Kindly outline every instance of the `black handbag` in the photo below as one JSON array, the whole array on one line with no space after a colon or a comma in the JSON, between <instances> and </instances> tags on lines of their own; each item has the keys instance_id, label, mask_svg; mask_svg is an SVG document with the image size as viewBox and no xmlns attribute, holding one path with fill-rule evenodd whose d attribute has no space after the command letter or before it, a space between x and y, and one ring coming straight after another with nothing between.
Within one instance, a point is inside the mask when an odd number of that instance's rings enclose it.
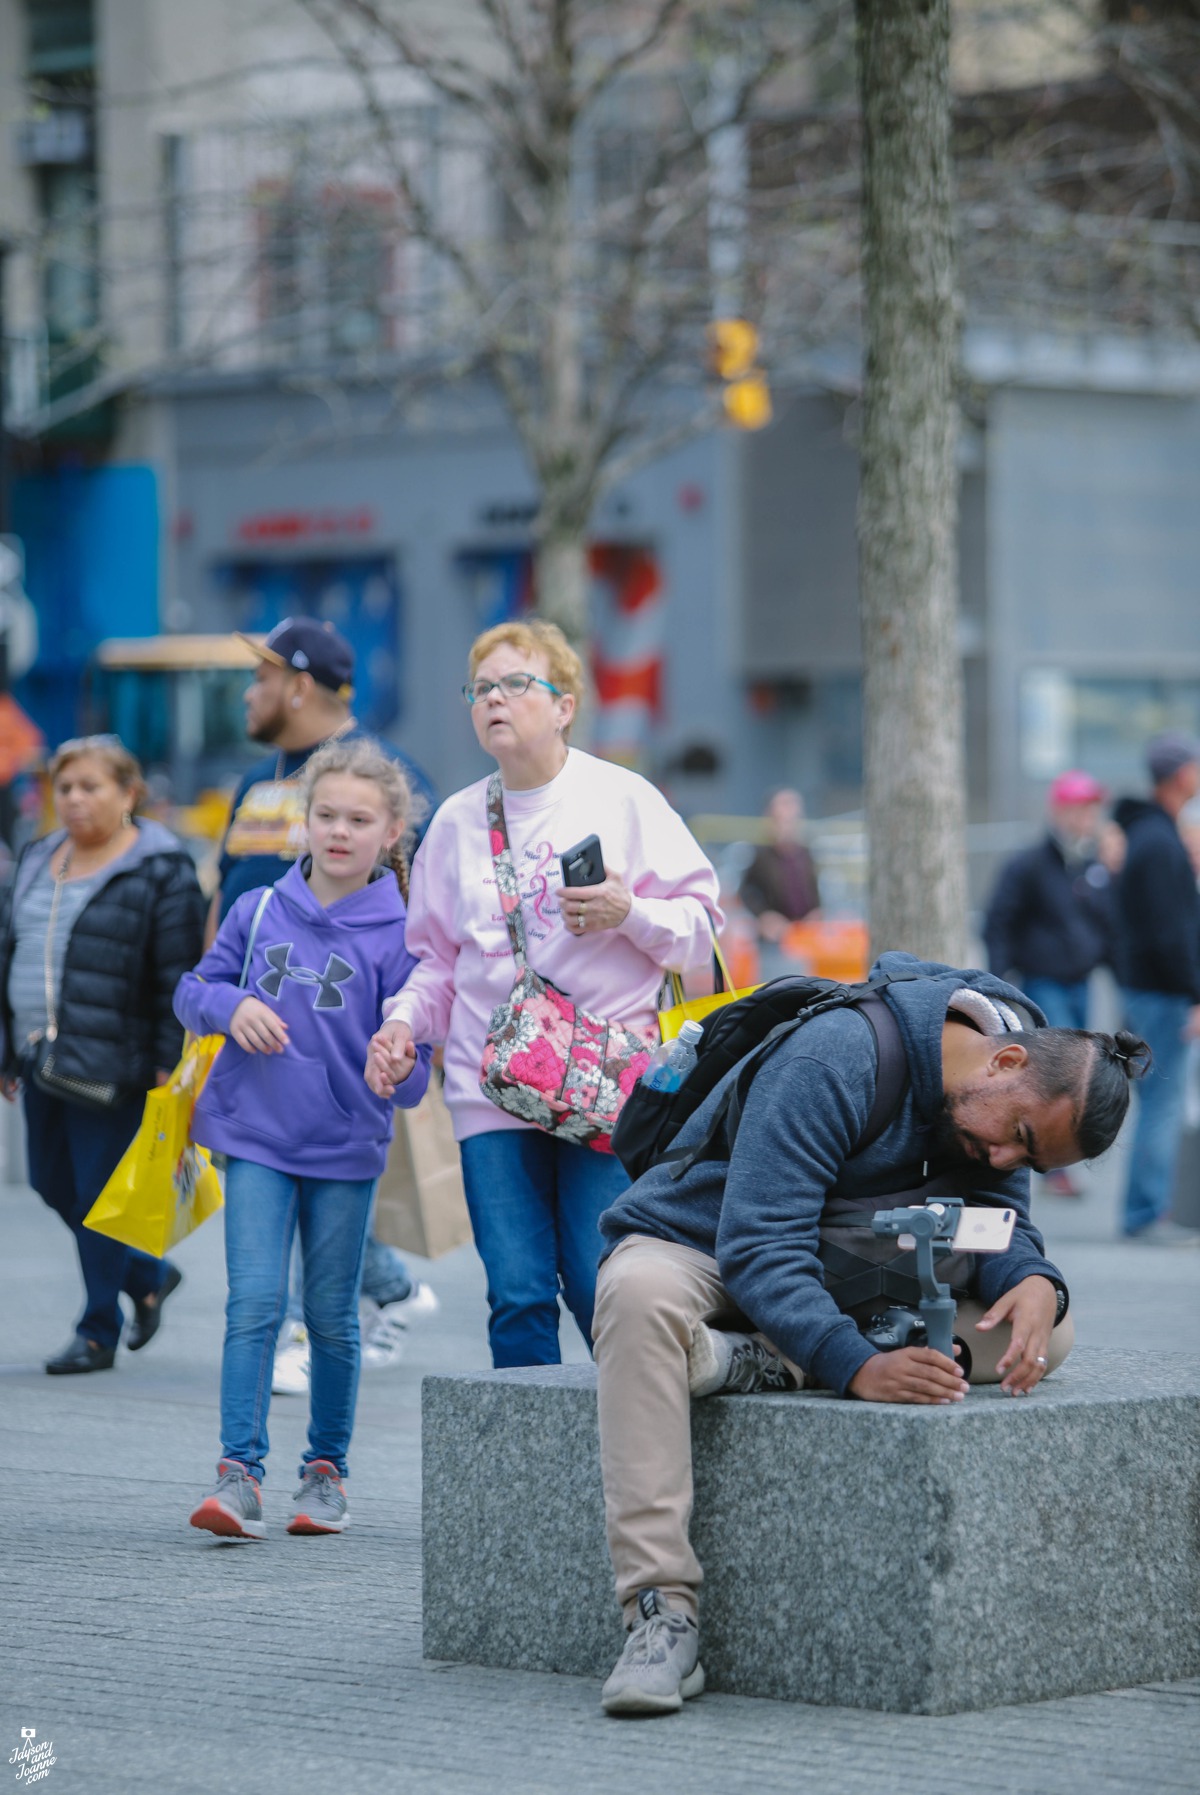
<instances>
[{"instance_id":1,"label":"black handbag","mask_svg":"<svg viewBox=\"0 0 1200 1795\"><path fill-rule=\"evenodd\" d=\"M87 1079L65 1074L57 1068L58 1026L54 1000L52 952L63 883L70 860L69 850L55 876L55 888L46 935L44 957L46 1028L35 1041L30 1071L34 1083L48 1094L97 1112L108 1111L117 1106L128 1095L119 1084Z\"/></svg>"}]
</instances>

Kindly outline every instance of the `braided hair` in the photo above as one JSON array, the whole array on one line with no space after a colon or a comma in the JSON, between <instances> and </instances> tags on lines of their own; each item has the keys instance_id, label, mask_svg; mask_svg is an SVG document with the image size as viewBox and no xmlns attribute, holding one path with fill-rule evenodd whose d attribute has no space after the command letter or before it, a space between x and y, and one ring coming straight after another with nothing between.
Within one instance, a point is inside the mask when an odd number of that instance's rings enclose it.
<instances>
[{"instance_id":1,"label":"braided hair","mask_svg":"<svg viewBox=\"0 0 1200 1795\"><path fill-rule=\"evenodd\" d=\"M342 775L363 779L376 785L382 795L391 821L402 825L402 833L390 849L385 849L381 862L393 871L406 906L409 898L409 859L408 848L421 808L401 767L370 738L357 738L349 741L333 740L311 756L305 767L305 815L311 807L317 785L325 776Z\"/></svg>"}]
</instances>

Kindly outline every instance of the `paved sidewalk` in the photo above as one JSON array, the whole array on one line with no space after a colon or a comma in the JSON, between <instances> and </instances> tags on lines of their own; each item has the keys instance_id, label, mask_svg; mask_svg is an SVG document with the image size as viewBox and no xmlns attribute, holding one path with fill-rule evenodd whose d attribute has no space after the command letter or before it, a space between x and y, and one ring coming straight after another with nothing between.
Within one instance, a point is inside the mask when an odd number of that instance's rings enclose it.
<instances>
[{"instance_id":1,"label":"paved sidewalk","mask_svg":"<svg viewBox=\"0 0 1200 1795\"><path fill-rule=\"evenodd\" d=\"M153 1346L106 1375L51 1381L39 1364L67 1338L79 1298L73 1254L62 1225L27 1190L0 1188L0 1397L7 1453L0 1689L0 1740L4 1769L26 1726L53 1742L56 1762L42 1786L52 1795L122 1795L141 1787L168 1795L416 1792L461 1795L610 1795L615 1788L832 1795L915 1789L933 1795L1071 1795L1195 1790L1200 1680L943 1719L896 1717L706 1695L674 1719L637 1725L605 1719L591 1681L422 1663L420 1634L419 1385L425 1371L486 1364L481 1271L470 1248L429 1269L444 1311L416 1334L404 1366L365 1377L353 1458L353 1528L341 1539L288 1539L281 1524L303 1438L303 1404L276 1398L265 1545L224 1545L187 1528L187 1513L213 1472L222 1295L220 1222L211 1223L178 1252L187 1277ZM1115 1171L1103 1169L1084 1204L1042 1203L1042 1218L1072 1282L1082 1342L1200 1353L1200 1253L1118 1248L1110 1243Z\"/></svg>"}]
</instances>

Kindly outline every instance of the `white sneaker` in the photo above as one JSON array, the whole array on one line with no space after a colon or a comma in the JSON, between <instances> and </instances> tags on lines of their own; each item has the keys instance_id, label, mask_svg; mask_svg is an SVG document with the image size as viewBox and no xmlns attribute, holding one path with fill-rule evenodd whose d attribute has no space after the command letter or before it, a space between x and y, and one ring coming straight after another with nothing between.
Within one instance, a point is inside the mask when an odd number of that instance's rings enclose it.
<instances>
[{"instance_id":1,"label":"white sneaker","mask_svg":"<svg viewBox=\"0 0 1200 1795\"><path fill-rule=\"evenodd\" d=\"M429 1317L438 1311L440 1304L436 1295L426 1283L418 1282L407 1297L385 1305L377 1306L364 1339L362 1361L364 1368L382 1368L399 1363L403 1356L408 1329L413 1322Z\"/></svg>"},{"instance_id":2,"label":"white sneaker","mask_svg":"<svg viewBox=\"0 0 1200 1795\"><path fill-rule=\"evenodd\" d=\"M301 1322L288 1322L282 1332L276 1348L271 1388L272 1394L305 1395L309 1389L310 1348L306 1329Z\"/></svg>"},{"instance_id":3,"label":"white sneaker","mask_svg":"<svg viewBox=\"0 0 1200 1795\"><path fill-rule=\"evenodd\" d=\"M1200 1248L1200 1230L1179 1224L1169 1217L1160 1217L1145 1227L1132 1234L1128 1234L1123 1237L1124 1244L1139 1244L1177 1248Z\"/></svg>"}]
</instances>

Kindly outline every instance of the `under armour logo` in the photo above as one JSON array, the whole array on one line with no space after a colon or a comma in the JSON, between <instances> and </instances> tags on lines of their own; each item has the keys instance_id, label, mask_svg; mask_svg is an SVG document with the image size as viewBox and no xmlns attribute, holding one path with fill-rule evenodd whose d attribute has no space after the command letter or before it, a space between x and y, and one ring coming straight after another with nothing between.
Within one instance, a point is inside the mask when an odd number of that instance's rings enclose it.
<instances>
[{"instance_id":1,"label":"under armour logo","mask_svg":"<svg viewBox=\"0 0 1200 1795\"><path fill-rule=\"evenodd\" d=\"M290 962L294 944L289 942L272 945L265 950L265 957L271 969L257 980L258 988L270 997L277 997L285 980L320 987L313 1006L317 1011L344 1007L345 999L339 986L355 976L355 969L338 955L330 953L323 974L305 966L293 966Z\"/></svg>"}]
</instances>

